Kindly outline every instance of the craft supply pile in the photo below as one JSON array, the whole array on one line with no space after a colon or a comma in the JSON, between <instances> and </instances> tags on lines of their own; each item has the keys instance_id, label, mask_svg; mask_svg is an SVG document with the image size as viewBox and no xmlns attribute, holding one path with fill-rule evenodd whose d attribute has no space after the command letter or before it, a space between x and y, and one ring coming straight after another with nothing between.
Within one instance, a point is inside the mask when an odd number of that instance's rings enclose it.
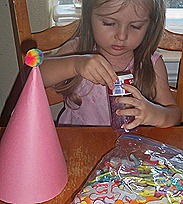
<instances>
[{"instance_id":1,"label":"craft supply pile","mask_svg":"<svg viewBox=\"0 0 183 204\"><path fill-rule=\"evenodd\" d=\"M155 141L132 135L122 135L118 140L115 148L102 158L102 159L90 176L80 193L77 194L73 202L75 204L140 204L138 203L145 204L183 204L183 154L181 150L171 147Z\"/></svg>"}]
</instances>

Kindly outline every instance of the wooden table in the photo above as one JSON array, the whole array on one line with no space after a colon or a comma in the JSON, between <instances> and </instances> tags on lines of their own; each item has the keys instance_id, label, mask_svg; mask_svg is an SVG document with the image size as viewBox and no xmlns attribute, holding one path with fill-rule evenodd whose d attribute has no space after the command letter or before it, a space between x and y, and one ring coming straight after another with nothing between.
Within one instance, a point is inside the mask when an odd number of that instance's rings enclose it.
<instances>
[{"instance_id":1,"label":"wooden table","mask_svg":"<svg viewBox=\"0 0 183 204\"><path fill-rule=\"evenodd\" d=\"M120 136L116 133L109 127L84 127L80 128L74 127L66 127L62 128L57 128L59 138L66 161L68 169L68 173L69 179L67 184L65 188L60 195L49 201L44 204L56 204L54 203L63 204L69 204L73 198L87 178L89 174L103 155L114 147L116 139ZM172 145L181 149L183 149L183 127L176 127L163 129L150 127L141 127L132 133L148 137L149 138L155 139L164 143ZM3 133L4 129L0 129L0 135L4 134ZM4 204L1 201L0 204Z\"/></svg>"}]
</instances>

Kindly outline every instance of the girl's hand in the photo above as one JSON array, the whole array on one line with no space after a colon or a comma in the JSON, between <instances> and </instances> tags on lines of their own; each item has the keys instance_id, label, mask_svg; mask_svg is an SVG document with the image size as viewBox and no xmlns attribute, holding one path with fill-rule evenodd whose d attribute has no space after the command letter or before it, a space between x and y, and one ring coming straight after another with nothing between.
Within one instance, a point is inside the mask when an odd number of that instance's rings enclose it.
<instances>
[{"instance_id":1,"label":"girl's hand","mask_svg":"<svg viewBox=\"0 0 183 204\"><path fill-rule=\"evenodd\" d=\"M147 100L140 92L138 89L131 85L125 84L123 84L122 87L131 93L133 97L127 97L129 96L122 97L118 97L116 100L117 103L122 103L127 105L128 106L133 107L122 110L117 109L116 114L122 116L133 116L136 118L132 122L128 124L124 124L124 129L132 129L140 125L155 125L156 123L156 117L157 115L155 114L157 111L156 105Z\"/></svg>"},{"instance_id":2,"label":"girl's hand","mask_svg":"<svg viewBox=\"0 0 183 204\"><path fill-rule=\"evenodd\" d=\"M107 85L110 89L113 89L114 87L114 81L115 83L118 79L118 78L114 70L108 61L102 56L98 54L90 54L86 55L83 55L79 56L75 63L75 70L77 74L82 76L84 78L94 83L95 84Z\"/></svg>"}]
</instances>

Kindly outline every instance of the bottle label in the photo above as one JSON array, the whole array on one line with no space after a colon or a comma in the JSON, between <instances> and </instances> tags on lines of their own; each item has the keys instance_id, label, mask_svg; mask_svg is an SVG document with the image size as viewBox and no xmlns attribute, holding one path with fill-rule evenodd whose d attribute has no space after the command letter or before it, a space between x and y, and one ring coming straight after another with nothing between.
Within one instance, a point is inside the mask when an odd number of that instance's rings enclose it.
<instances>
[{"instance_id":1,"label":"bottle label","mask_svg":"<svg viewBox=\"0 0 183 204\"><path fill-rule=\"evenodd\" d=\"M115 82L115 88L112 90L108 89L108 92L110 96L120 96L127 95L131 94L131 93L121 87L122 84L128 84L133 85L134 83L134 79L132 74L125 74L127 75L122 75L118 76L119 80L118 82Z\"/></svg>"}]
</instances>

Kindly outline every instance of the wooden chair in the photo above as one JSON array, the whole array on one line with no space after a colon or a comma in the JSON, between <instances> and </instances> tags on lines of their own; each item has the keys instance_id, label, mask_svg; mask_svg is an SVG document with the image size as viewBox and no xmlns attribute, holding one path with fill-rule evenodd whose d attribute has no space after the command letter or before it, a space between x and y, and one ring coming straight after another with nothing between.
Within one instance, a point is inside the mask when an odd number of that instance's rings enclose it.
<instances>
[{"instance_id":1,"label":"wooden chair","mask_svg":"<svg viewBox=\"0 0 183 204\"><path fill-rule=\"evenodd\" d=\"M176 88L171 88L172 92L176 99L178 105L182 112L183 114L183 34L180 34L172 32L166 29L165 29L161 40L159 44L159 48L164 50L173 51L178 51L182 52L180 60L179 67L177 83ZM182 116L182 120L183 122L183 118Z\"/></svg>"}]
</instances>

